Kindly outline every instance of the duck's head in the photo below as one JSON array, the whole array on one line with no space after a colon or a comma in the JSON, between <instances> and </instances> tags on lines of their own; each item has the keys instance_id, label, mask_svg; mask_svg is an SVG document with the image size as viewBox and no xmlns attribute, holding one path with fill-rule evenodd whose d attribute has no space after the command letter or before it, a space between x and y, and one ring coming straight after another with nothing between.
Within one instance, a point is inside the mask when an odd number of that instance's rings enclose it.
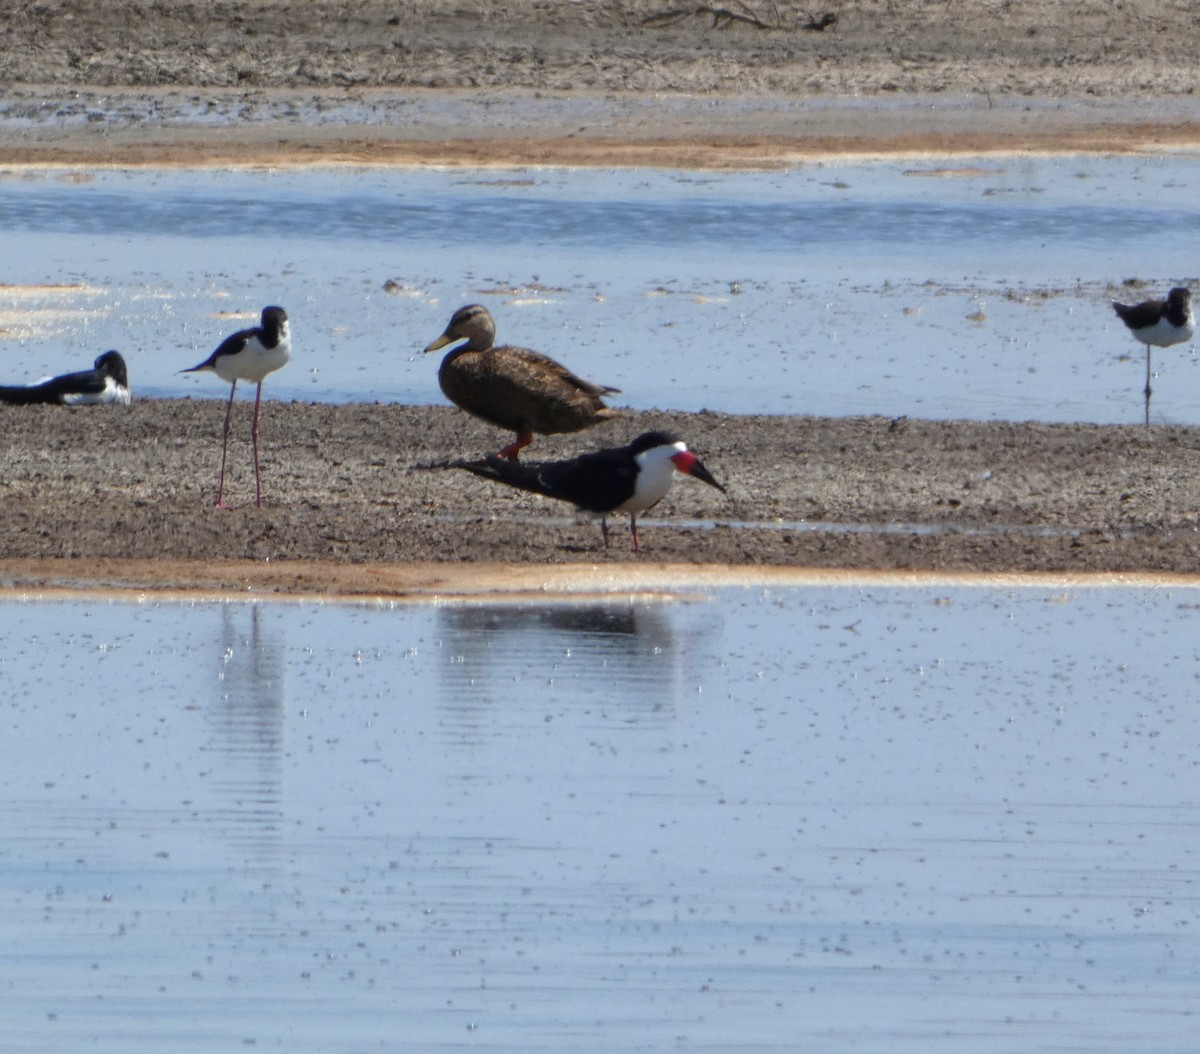
<instances>
[{"instance_id":1,"label":"duck's head","mask_svg":"<svg viewBox=\"0 0 1200 1054\"><path fill-rule=\"evenodd\" d=\"M452 317L443 333L423 349L425 353L436 351L460 340L467 340L466 347L476 350L485 350L493 345L495 334L495 323L487 308L478 304L471 304L458 309Z\"/></svg>"}]
</instances>

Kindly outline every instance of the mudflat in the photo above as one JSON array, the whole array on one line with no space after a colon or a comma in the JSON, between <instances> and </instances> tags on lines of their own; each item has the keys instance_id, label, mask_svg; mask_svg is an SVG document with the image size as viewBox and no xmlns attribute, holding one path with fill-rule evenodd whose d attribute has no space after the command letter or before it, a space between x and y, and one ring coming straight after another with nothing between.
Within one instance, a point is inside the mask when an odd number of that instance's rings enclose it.
<instances>
[{"instance_id":1,"label":"mudflat","mask_svg":"<svg viewBox=\"0 0 1200 1054\"><path fill-rule=\"evenodd\" d=\"M626 412L621 418L572 436L540 437L522 454L525 461L569 456L661 427L678 433L729 493L681 477L661 504L641 518L642 552L634 553L624 515L610 517L610 547L604 548L597 520L567 505L473 477L451 463L493 452L511 438L451 407L265 402L261 430L265 507L255 507L248 401L235 403L227 494L232 510L214 509L224 406L220 400L138 400L129 408L0 407L0 465L5 513L0 525L0 581L13 585L114 577L140 584L192 582L188 562L249 561L270 569L271 588L388 589L363 583L362 567L379 564L493 562L601 568L651 563L957 571L1193 572L1200 560L1200 483L1195 472L1200 433L1183 427L1054 425L922 420ZM142 571L120 570L96 561L142 562Z\"/></svg>"},{"instance_id":2,"label":"mudflat","mask_svg":"<svg viewBox=\"0 0 1200 1054\"><path fill-rule=\"evenodd\" d=\"M5 5L0 70L1 163L292 164L298 163L667 165L701 167L763 167L818 155L1014 150L1080 151L1170 149L1200 143L1194 50L1172 0L1009 0L962 5L958 0L830 0L816 6L740 0L708 4L671 0L307 0L302 4L268 0L48 0Z\"/></svg>"}]
</instances>

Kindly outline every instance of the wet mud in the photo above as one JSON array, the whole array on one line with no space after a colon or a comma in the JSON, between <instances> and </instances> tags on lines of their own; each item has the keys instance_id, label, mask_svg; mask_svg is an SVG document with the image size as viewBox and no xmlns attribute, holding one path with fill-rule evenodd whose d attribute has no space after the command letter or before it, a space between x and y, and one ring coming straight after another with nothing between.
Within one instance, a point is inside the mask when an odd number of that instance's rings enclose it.
<instances>
[{"instance_id":1,"label":"wet mud","mask_svg":"<svg viewBox=\"0 0 1200 1054\"><path fill-rule=\"evenodd\" d=\"M341 566L427 562L615 565L630 562L928 571L1194 572L1200 564L1200 484L1195 473L1200 431L1179 427L1104 426L700 414L633 413L575 436L539 437L524 460L570 456L660 427L681 434L728 490L726 495L681 477L663 502L641 518L643 551L633 552L623 516L615 516L607 551L595 518L561 503L499 486L444 465L499 449L508 437L453 408L264 402L262 429L265 505L256 509L249 434L251 402L235 405L226 511L214 509L224 406L222 400L141 400L125 408L3 407L0 470L4 499L0 551L8 560L135 560L155 562L169 580L171 561L313 562Z\"/></svg>"}]
</instances>

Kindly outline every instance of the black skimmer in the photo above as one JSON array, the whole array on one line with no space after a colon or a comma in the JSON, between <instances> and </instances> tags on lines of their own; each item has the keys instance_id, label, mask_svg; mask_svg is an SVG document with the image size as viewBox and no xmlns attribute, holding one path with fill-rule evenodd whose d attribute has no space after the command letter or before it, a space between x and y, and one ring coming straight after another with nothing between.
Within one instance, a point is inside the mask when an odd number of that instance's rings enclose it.
<instances>
[{"instance_id":1,"label":"black skimmer","mask_svg":"<svg viewBox=\"0 0 1200 1054\"><path fill-rule=\"evenodd\" d=\"M262 507L261 472L258 447L258 430L262 383L268 374L283 367L289 360L291 351L289 325L286 313L281 307L269 306L262 309L260 326L239 331L227 337L205 361L182 372L211 371L232 384L223 429L223 449L216 508L230 508L223 499L227 449L232 407L238 380L254 381L257 385L251 434L255 461L257 506Z\"/></svg>"},{"instance_id":2,"label":"black skimmer","mask_svg":"<svg viewBox=\"0 0 1200 1054\"><path fill-rule=\"evenodd\" d=\"M629 512L634 551L641 551L635 516L659 503L669 490L676 472L693 476L725 493L725 488L715 480L696 455L677 437L661 431L644 433L627 446L600 450L571 459L527 465L496 455L474 462L455 462L453 467L462 468L479 476L549 497L571 502L584 511L601 514L601 527L606 549L608 545L607 513Z\"/></svg>"},{"instance_id":3,"label":"black skimmer","mask_svg":"<svg viewBox=\"0 0 1200 1054\"><path fill-rule=\"evenodd\" d=\"M24 405L32 404L79 405L130 405L131 397L125 360L116 350L108 350L96 358L92 369L62 375L28 386L0 386L0 402Z\"/></svg>"},{"instance_id":4,"label":"black skimmer","mask_svg":"<svg viewBox=\"0 0 1200 1054\"><path fill-rule=\"evenodd\" d=\"M1150 421L1151 377L1151 346L1167 347L1191 340L1195 333L1195 322L1191 304L1190 290L1185 287L1176 287L1170 290L1166 300L1149 300L1130 305L1113 301L1111 305L1135 338L1146 345L1145 422L1148 427Z\"/></svg>"},{"instance_id":5,"label":"black skimmer","mask_svg":"<svg viewBox=\"0 0 1200 1054\"><path fill-rule=\"evenodd\" d=\"M501 450L498 456L516 461L520 450L531 443L534 434L557 434L574 432L618 416L618 412L604 405L602 398L620 390L583 380L553 359L535 351L515 346L494 346L495 322L486 307L474 303L456 310L443 334L423 349L426 354L463 339L467 342L451 350L443 359L438 374L440 388L451 401L469 413L503 429L517 433L516 440Z\"/></svg>"}]
</instances>

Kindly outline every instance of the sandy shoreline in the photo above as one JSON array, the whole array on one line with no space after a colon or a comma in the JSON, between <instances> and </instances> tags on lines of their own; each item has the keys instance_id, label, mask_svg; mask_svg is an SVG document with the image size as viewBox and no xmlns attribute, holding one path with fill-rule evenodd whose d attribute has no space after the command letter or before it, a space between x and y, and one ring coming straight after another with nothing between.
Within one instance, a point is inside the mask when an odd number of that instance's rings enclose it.
<instances>
[{"instance_id":1,"label":"sandy shoreline","mask_svg":"<svg viewBox=\"0 0 1200 1054\"><path fill-rule=\"evenodd\" d=\"M7 96L8 120L0 111L0 167L269 167L338 165L516 167L533 166L769 169L848 158L943 158L1024 154L1148 153L1200 150L1200 104L1181 99L1168 108L1131 100L1024 99L992 103L978 97L857 100L813 100L683 96L628 98L498 92L357 93L338 98L267 93L248 110L245 97L203 93L215 116L198 118L194 96L171 92L125 90L56 96L51 88L24 88ZM326 118L312 122L304 118L319 112Z\"/></svg>"},{"instance_id":2,"label":"sandy shoreline","mask_svg":"<svg viewBox=\"0 0 1200 1054\"><path fill-rule=\"evenodd\" d=\"M132 603L257 601L366 604L587 603L618 600L671 601L701 599L717 589L827 588L831 587L945 589L975 588L1061 590L1120 588L1163 589L1200 589L1200 575L1153 572L1028 572L910 571L648 563L637 565L576 564L551 567L486 562L467 564L422 563L347 565L327 562L292 562L273 565L250 561L130 561L77 559L51 560L0 560L0 600L15 602L68 602L84 598Z\"/></svg>"}]
</instances>

